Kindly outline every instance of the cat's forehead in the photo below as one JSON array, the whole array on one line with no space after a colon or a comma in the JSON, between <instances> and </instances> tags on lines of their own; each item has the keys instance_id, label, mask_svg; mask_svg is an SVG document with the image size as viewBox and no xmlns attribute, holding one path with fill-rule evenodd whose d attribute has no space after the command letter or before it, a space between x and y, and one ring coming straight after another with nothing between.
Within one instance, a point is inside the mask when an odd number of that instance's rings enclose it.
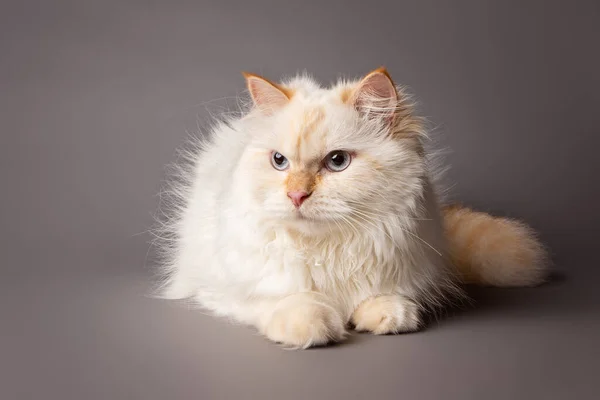
<instances>
[{"instance_id":1,"label":"cat's forehead","mask_svg":"<svg viewBox=\"0 0 600 400\"><path fill-rule=\"evenodd\" d=\"M277 134L281 152L285 152L286 157L291 158L297 161L308 162L312 159L322 157L339 138L339 132L346 130L345 126L349 123L348 119L351 118L351 114L341 102L336 103L330 93L323 91L319 93L312 93L308 96L299 96L292 101L280 120Z\"/></svg>"},{"instance_id":2,"label":"cat's forehead","mask_svg":"<svg viewBox=\"0 0 600 400\"><path fill-rule=\"evenodd\" d=\"M286 88L292 94L290 102L286 106L273 120L271 149L279 152L288 158L302 164L306 164L322 158L325 154L342 146L344 140L343 136L352 131L351 127L357 116L354 109L346 103L347 95L352 83L342 82L327 88L321 86L315 81L305 76L284 83Z\"/></svg>"},{"instance_id":3,"label":"cat's forehead","mask_svg":"<svg viewBox=\"0 0 600 400\"><path fill-rule=\"evenodd\" d=\"M357 83L353 81L340 81L330 87L324 87L309 77L303 76L294 79L285 83L285 86L292 95L292 97L297 103L301 103L309 106L319 104L324 106L333 105L338 105L346 103L350 93Z\"/></svg>"}]
</instances>

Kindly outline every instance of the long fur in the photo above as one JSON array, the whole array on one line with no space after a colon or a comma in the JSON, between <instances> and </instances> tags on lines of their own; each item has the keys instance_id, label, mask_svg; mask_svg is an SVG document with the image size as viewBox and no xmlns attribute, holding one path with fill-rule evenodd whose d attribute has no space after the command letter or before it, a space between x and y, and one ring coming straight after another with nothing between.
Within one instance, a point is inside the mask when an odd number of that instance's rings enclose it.
<instances>
[{"instance_id":1,"label":"long fur","mask_svg":"<svg viewBox=\"0 0 600 400\"><path fill-rule=\"evenodd\" d=\"M532 285L543 280L545 253L530 228L519 222L500 219L463 208L442 208L430 157L423 145L426 135L421 118L414 115L412 101L402 88L393 86L394 95L386 96L388 73L378 69L361 81L341 81L330 88L323 88L305 75L277 85L265 80L248 82L256 106L244 109L240 115L223 119L202 139L194 139L183 153L165 190L155 236L161 252L161 282L158 293L165 298L190 299L215 314L253 325L271 340L295 347L307 347L343 339L348 321L358 329L380 334L419 330L423 309L436 307L461 296L460 282L473 282L503 286ZM347 170L335 174L319 168L318 161L335 149L349 150L356 154ZM285 194L293 185L311 185L312 194L298 212ZM290 171L277 171L270 164L271 151L283 153L291 161ZM248 80L263 78L247 75Z\"/></svg>"}]
</instances>

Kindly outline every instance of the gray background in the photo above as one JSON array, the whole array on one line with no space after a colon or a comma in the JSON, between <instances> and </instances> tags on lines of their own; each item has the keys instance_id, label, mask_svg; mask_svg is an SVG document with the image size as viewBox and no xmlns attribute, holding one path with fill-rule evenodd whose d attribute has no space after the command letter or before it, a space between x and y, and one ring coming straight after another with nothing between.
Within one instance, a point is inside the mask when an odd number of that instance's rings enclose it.
<instances>
[{"instance_id":1,"label":"gray background","mask_svg":"<svg viewBox=\"0 0 600 400\"><path fill-rule=\"evenodd\" d=\"M0 281L0 399L225 399L229 398L468 399L598 398L600 298L598 291L599 175L600 77L600 4L596 1L308 1L164 2L137 1L3 1L0 5L0 225L1 272ZM383 64L419 97L422 113L430 118L444 145L452 147L450 181L455 182L454 197L484 210L524 218L539 230L552 251L558 275L549 285L534 289L473 289L474 307L441 319L422 333L395 337L354 336L344 345L301 352L283 351L254 334L252 329L232 325L177 304L145 298L152 273L145 230L150 226L166 164L175 160L175 151L198 120L204 121L245 88L240 70L254 71L275 79L306 69L323 82L364 73Z\"/></svg>"}]
</instances>

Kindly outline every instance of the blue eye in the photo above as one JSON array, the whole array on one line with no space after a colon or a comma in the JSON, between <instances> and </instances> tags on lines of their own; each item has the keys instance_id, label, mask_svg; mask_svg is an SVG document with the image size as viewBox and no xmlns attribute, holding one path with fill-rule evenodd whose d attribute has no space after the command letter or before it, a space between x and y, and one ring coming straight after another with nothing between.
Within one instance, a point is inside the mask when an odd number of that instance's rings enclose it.
<instances>
[{"instance_id":1,"label":"blue eye","mask_svg":"<svg viewBox=\"0 0 600 400\"><path fill-rule=\"evenodd\" d=\"M287 169L289 165L289 162L286 157L285 157L281 154L277 152L272 152L271 157L271 163L274 168L281 171Z\"/></svg>"},{"instance_id":2,"label":"blue eye","mask_svg":"<svg viewBox=\"0 0 600 400\"><path fill-rule=\"evenodd\" d=\"M336 150L328 154L325 159L325 165L327 169L333 172L340 172L346 169L350 164L351 160L351 156L348 152L341 150Z\"/></svg>"}]
</instances>

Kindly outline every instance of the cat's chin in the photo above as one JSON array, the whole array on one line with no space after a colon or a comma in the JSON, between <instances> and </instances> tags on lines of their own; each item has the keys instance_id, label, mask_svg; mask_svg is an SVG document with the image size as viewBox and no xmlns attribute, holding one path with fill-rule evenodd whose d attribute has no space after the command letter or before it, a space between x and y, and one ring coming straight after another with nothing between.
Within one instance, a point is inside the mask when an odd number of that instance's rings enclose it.
<instances>
[{"instance_id":1,"label":"cat's chin","mask_svg":"<svg viewBox=\"0 0 600 400\"><path fill-rule=\"evenodd\" d=\"M298 210L296 210L285 215L280 215L276 217L271 215L265 217L265 221L269 221L269 224L280 227L283 226L296 232L304 234L317 235L321 233L329 233L336 227L340 225L336 224L332 225L332 221L326 219L314 217L308 213L303 213Z\"/></svg>"},{"instance_id":2,"label":"cat's chin","mask_svg":"<svg viewBox=\"0 0 600 400\"><path fill-rule=\"evenodd\" d=\"M288 219L289 222L293 224L300 225L304 225L311 226L319 223L320 221L299 212L295 212L295 213L291 215Z\"/></svg>"},{"instance_id":3,"label":"cat's chin","mask_svg":"<svg viewBox=\"0 0 600 400\"><path fill-rule=\"evenodd\" d=\"M283 225L290 229L301 233L310 234L315 234L326 229L327 227L327 222L322 220L316 219L310 216L297 211L295 211L282 218L278 218L272 221L279 226Z\"/></svg>"},{"instance_id":4,"label":"cat's chin","mask_svg":"<svg viewBox=\"0 0 600 400\"><path fill-rule=\"evenodd\" d=\"M309 215L299 213L295 213L287 219L286 218L285 224L291 229L303 234L316 235L325 234L329 234L339 226L338 224L333 224L329 219L316 218Z\"/></svg>"}]
</instances>

